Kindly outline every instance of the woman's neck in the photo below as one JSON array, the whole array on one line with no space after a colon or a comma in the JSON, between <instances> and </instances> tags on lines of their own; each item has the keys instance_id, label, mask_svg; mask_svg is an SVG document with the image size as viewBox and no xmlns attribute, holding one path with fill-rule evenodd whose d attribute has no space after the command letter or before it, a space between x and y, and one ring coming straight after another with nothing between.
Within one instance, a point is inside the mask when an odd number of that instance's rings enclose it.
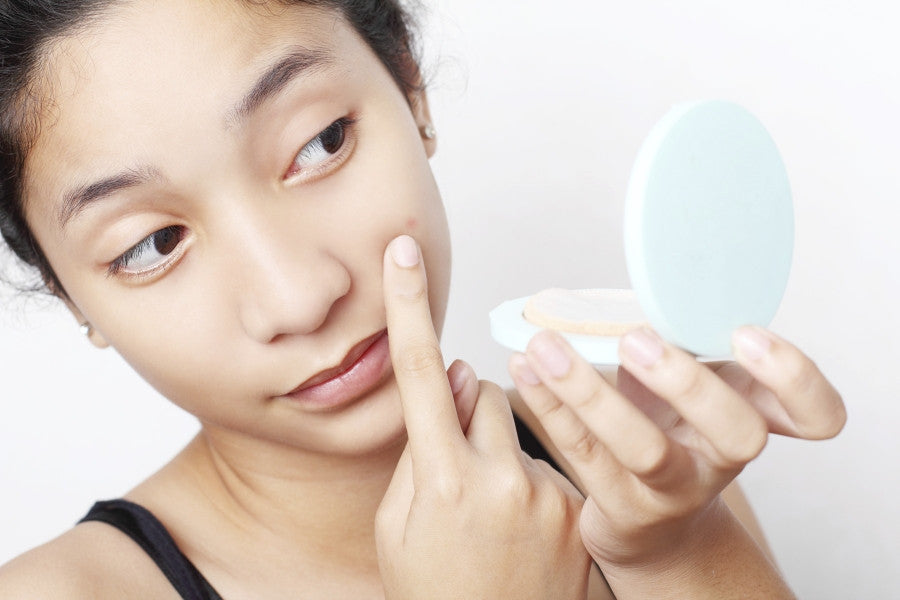
<instances>
[{"instance_id":1,"label":"woman's neck","mask_svg":"<svg viewBox=\"0 0 900 600\"><path fill-rule=\"evenodd\" d=\"M403 438L381 451L364 456L338 456L306 452L204 425L202 430L172 462L130 494L129 498L145 505L168 526L187 555L202 553L201 547L255 547L270 555L269 559L293 557L298 561L311 554L329 563L377 568L374 539L375 514L392 476L405 442Z\"/></svg>"}]
</instances>

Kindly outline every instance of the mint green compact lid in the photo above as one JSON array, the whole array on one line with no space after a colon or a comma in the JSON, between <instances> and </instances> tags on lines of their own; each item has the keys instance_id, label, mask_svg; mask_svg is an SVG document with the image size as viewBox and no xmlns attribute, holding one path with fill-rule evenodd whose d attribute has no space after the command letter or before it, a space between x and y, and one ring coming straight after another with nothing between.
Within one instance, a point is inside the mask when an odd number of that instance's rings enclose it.
<instances>
[{"instance_id":1,"label":"mint green compact lid","mask_svg":"<svg viewBox=\"0 0 900 600\"><path fill-rule=\"evenodd\" d=\"M768 325L774 316L786 288L792 256L794 229L793 210L788 176L777 147L761 123L750 113L732 102L706 101L675 106L653 129L640 150L631 174L625 208L625 253L629 275L639 303L653 328L669 341L693 353L708 356L729 356L732 331L745 324Z\"/></svg>"}]
</instances>

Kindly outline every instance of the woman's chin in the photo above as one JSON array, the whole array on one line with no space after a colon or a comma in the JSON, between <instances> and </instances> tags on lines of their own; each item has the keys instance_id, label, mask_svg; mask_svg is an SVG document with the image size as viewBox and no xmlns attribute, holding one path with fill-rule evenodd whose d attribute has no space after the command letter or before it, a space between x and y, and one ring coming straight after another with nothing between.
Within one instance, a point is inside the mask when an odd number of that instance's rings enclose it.
<instances>
[{"instance_id":1,"label":"woman's chin","mask_svg":"<svg viewBox=\"0 0 900 600\"><path fill-rule=\"evenodd\" d=\"M406 442L406 429L398 390L393 377L383 387L354 407L340 429L340 440L347 454L361 457L381 454L398 448L402 449Z\"/></svg>"},{"instance_id":2,"label":"woman's chin","mask_svg":"<svg viewBox=\"0 0 900 600\"><path fill-rule=\"evenodd\" d=\"M405 424L398 390L393 376L383 385L355 403L338 412L315 415L312 423L304 423L314 427L306 428L308 435L298 442L312 451L312 445L320 452L337 457L346 457L373 458L383 454L401 451L406 442Z\"/></svg>"}]
</instances>

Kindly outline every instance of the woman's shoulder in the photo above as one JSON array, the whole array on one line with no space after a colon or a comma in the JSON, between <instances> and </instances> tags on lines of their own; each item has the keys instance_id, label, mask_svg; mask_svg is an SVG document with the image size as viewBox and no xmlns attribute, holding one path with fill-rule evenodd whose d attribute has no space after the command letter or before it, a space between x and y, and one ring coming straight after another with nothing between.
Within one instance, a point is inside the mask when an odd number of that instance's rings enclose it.
<instances>
[{"instance_id":1,"label":"woman's shoulder","mask_svg":"<svg viewBox=\"0 0 900 600\"><path fill-rule=\"evenodd\" d=\"M99 521L80 524L56 538L31 550L0 567L0 600L7 600L27 598L34 600L76 600L85 599L97 600L131 598L175 599L179 597L155 564L132 540L116 529Z\"/></svg>"}]
</instances>

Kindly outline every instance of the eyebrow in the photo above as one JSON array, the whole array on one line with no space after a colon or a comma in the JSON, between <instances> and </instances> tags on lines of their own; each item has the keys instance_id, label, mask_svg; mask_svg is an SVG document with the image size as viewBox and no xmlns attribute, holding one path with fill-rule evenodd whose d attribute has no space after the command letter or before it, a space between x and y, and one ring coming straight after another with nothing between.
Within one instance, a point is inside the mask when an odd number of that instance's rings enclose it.
<instances>
[{"instance_id":1,"label":"eyebrow","mask_svg":"<svg viewBox=\"0 0 900 600\"><path fill-rule=\"evenodd\" d=\"M226 129L238 126L263 104L282 90L292 81L299 76L320 70L333 63L333 55L325 49L293 46L288 53L264 71L247 94L231 109L226 113L225 124ZM128 169L112 176L74 189L65 194L58 215L59 226L63 228L89 205L125 189L138 186L161 177L159 171L151 167Z\"/></svg>"},{"instance_id":2,"label":"eyebrow","mask_svg":"<svg viewBox=\"0 0 900 600\"><path fill-rule=\"evenodd\" d=\"M140 185L161 178L161 174L157 170L150 168L143 169L129 169L93 183L79 187L65 194L58 215L60 228L66 227L67 223L85 209L88 205L122 190Z\"/></svg>"},{"instance_id":3,"label":"eyebrow","mask_svg":"<svg viewBox=\"0 0 900 600\"><path fill-rule=\"evenodd\" d=\"M239 124L264 103L279 92L298 76L321 70L333 63L333 55L328 51L321 48L307 48L295 46L290 52L267 69L241 101L226 114L226 127L232 127Z\"/></svg>"}]
</instances>

